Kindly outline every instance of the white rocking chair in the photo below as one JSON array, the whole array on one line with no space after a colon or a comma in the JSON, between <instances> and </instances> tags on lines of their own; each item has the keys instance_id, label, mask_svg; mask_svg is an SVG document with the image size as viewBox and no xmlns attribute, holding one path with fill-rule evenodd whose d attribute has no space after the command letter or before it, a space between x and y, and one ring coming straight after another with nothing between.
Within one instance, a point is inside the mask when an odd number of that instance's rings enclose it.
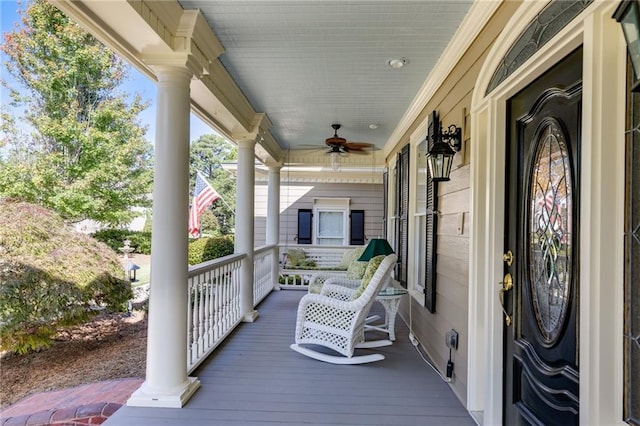
<instances>
[{"instance_id":1,"label":"white rocking chair","mask_svg":"<svg viewBox=\"0 0 640 426\"><path fill-rule=\"evenodd\" d=\"M357 293L358 289L327 283L323 287L320 294L306 294L300 301L298 308L295 338L295 343L290 346L294 351L317 360L337 364L358 364L378 361L384 359L384 354L373 354L358 356L353 356L356 348L373 348L391 345L391 340L382 340L365 342L364 335L366 319L369 311L378 293L382 287L396 262L397 257L394 253L384 258L366 288L359 297L354 298ZM334 350L344 356L331 355L307 347L299 346L303 344L318 345Z\"/></svg>"}]
</instances>

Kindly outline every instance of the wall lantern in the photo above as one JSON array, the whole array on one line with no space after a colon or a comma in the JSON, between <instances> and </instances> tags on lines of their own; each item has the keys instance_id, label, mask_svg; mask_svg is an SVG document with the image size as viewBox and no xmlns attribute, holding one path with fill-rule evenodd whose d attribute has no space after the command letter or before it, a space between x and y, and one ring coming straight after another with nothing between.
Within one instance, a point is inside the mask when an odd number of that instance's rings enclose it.
<instances>
[{"instance_id":1,"label":"wall lantern","mask_svg":"<svg viewBox=\"0 0 640 426\"><path fill-rule=\"evenodd\" d=\"M440 130L434 134L434 143L427 155L431 178L434 182L449 181L449 177L455 153L461 150L462 143L461 138L461 128L451 124L443 133L440 123L434 123L434 128Z\"/></svg>"},{"instance_id":2,"label":"wall lantern","mask_svg":"<svg viewBox=\"0 0 640 426\"><path fill-rule=\"evenodd\" d=\"M635 92L640 92L640 82L639 78L640 74L640 6L637 0L622 0L613 15L614 19L621 24L626 41L627 47L634 72L634 81L630 89Z\"/></svg>"}]
</instances>

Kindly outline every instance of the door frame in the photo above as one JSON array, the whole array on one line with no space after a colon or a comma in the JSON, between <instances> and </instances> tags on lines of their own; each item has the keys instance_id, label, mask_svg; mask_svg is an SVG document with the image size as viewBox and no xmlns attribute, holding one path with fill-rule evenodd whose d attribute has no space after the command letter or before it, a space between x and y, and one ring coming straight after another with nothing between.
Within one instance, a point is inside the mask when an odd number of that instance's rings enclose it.
<instances>
[{"instance_id":1,"label":"door frame","mask_svg":"<svg viewBox=\"0 0 640 426\"><path fill-rule=\"evenodd\" d=\"M467 409L477 413L483 424L502 424L503 366L502 311L498 301L498 291L503 272L505 179L506 101L576 48L583 44L583 90L581 170L580 248L581 258L578 272L581 283L580 322L580 418L583 424L622 423L623 296L624 154L625 80L626 47L619 25L611 17L618 2L601 2L597 0L487 96L486 91L491 77L512 44L529 22L546 6L546 2L524 1L497 38L482 67L473 92L471 111L471 212L473 233L471 237L469 295L469 351Z\"/></svg>"}]
</instances>

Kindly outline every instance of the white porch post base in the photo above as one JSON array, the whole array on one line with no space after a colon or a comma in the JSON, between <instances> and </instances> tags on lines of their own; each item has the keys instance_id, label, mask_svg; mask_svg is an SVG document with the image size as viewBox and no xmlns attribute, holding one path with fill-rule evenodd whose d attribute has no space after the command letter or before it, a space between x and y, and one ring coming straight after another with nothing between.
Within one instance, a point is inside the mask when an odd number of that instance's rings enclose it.
<instances>
[{"instance_id":1,"label":"white porch post base","mask_svg":"<svg viewBox=\"0 0 640 426\"><path fill-rule=\"evenodd\" d=\"M187 402L200 386L200 382L198 378L194 377L187 377L187 381L182 388L177 389L175 393L162 393L154 392L153 389L148 389L145 381L139 389L135 391L127 401L127 406L138 407L180 408Z\"/></svg>"},{"instance_id":2,"label":"white porch post base","mask_svg":"<svg viewBox=\"0 0 640 426\"><path fill-rule=\"evenodd\" d=\"M257 310L252 310L244 314L242 321L251 323L255 321L258 318L259 314Z\"/></svg>"}]
</instances>

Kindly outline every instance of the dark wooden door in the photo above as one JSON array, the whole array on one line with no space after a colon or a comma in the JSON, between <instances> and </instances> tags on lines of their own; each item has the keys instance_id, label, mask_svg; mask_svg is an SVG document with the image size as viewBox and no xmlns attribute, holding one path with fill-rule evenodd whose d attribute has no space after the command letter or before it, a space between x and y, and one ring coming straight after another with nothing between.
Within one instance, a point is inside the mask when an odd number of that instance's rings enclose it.
<instances>
[{"instance_id":1,"label":"dark wooden door","mask_svg":"<svg viewBox=\"0 0 640 426\"><path fill-rule=\"evenodd\" d=\"M504 272L505 276L499 296L504 303L504 423L509 426L522 424L561 425L578 424L579 406L578 302L579 292L578 272L579 260L578 222L579 214L579 163L581 111L581 73L582 49L574 52L508 102L508 129L506 167L505 257Z\"/></svg>"}]
</instances>

